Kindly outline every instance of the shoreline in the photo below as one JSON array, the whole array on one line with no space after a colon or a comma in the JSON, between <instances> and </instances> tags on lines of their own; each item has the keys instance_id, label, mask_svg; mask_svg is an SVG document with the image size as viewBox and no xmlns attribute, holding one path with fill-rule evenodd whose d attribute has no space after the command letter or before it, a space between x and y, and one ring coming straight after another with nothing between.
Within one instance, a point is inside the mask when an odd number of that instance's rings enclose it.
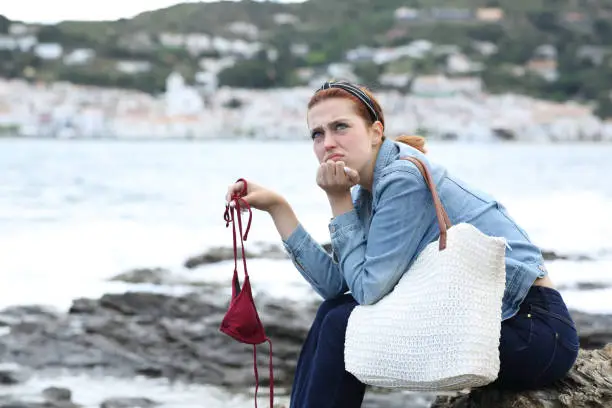
<instances>
[{"instance_id":1,"label":"shoreline","mask_svg":"<svg viewBox=\"0 0 612 408\"><path fill-rule=\"evenodd\" d=\"M20 81L0 79L0 105L6 106L0 113L0 122L5 133L31 137L45 136L54 138L73 139L106 137L134 139L144 138L217 139L219 134L228 135L222 138L241 138L259 140L309 139L305 117L306 107L313 90L306 87L280 88L261 90L224 87L204 96L184 83L159 95L150 95L128 90L85 87L69 83L54 83L38 87ZM560 141L612 141L612 121L599 119L593 112L593 106L572 101L558 102L537 99L524 95L508 93L492 94L487 93L427 96L387 90L378 92L377 96L385 112L387 136L393 138L402 133L420 134L434 140L492 141L520 140L553 142Z\"/></svg>"},{"instance_id":2,"label":"shoreline","mask_svg":"<svg viewBox=\"0 0 612 408\"><path fill-rule=\"evenodd\" d=\"M3 398L21 402L23 407L34 408L42 393L50 394L49 387L56 387L54 393L74 395L74 403L80 404L84 399L91 401L85 407L96 407L104 400L139 399L143 402L178 408L196 408L195 396L208 407L252 407L254 383L252 360L252 347L235 341L218 330L219 323L227 307L226 296L219 295L217 285L200 285L192 292L178 297L138 291L104 295L97 299L75 298L69 312L57 313L38 306L24 305L0 310L0 326L9 327L9 333L0 336L0 348L4 355L0 370L5 392ZM307 303L282 301L260 294L255 299L265 329L274 344L275 400L279 407L287 401L298 354L317 307L318 301ZM600 315L571 311L578 327L582 348L586 350L599 349L612 341L612 314ZM413 407L428 408L436 396L429 393L410 393L369 388L365 395L370 407L382 408L410 402ZM268 388L266 344L260 346L257 363L260 368L260 383L259 400L265 402Z\"/></svg>"},{"instance_id":3,"label":"shoreline","mask_svg":"<svg viewBox=\"0 0 612 408\"><path fill-rule=\"evenodd\" d=\"M58 138L39 136L0 136L0 144L4 141L8 141L12 142L17 141L34 141L38 142L42 141L56 143L99 143L151 144L160 143L195 144L202 144L234 142L238 143L243 142L251 142L259 144L272 144L276 143L289 144L300 144L309 143L310 140L302 138L291 139L289 138L264 138L260 139L248 137L221 137L199 138L177 138L169 137L165 138L149 137L128 138L106 137L84 138ZM608 140L562 140L556 141L534 140L496 140L492 141L480 140L454 140L426 139L426 145L494 145L517 146L590 146L612 146L612 139Z\"/></svg>"}]
</instances>

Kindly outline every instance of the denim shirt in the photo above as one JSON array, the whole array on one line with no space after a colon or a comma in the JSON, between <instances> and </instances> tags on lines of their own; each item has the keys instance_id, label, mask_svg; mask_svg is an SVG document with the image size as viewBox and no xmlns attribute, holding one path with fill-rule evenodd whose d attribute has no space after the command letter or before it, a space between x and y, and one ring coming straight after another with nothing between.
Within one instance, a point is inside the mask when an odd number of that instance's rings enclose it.
<instances>
[{"instance_id":1,"label":"denim shirt","mask_svg":"<svg viewBox=\"0 0 612 408\"><path fill-rule=\"evenodd\" d=\"M431 194L418 168L411 162L400 157L414 156L423 161L429 169L440 197L452 224L470 223L486 234L506 238L506 285L502 303L502 319L508 319L515 314L534 281L546 274L542 253L510 216L504 206L487 194L475 189L449 174L445 168L429 161L426 155L408 145L385 138L375 161L372 192L355 185L351 191L354 209L332 219L329 226L333 255L329 254L309 235L300 223L283 244L299 272L325 300L333 298L349 291L359 304L373 304L389 293L425 246L439 238L439 228Z\"/></svg>"}]
</instances>

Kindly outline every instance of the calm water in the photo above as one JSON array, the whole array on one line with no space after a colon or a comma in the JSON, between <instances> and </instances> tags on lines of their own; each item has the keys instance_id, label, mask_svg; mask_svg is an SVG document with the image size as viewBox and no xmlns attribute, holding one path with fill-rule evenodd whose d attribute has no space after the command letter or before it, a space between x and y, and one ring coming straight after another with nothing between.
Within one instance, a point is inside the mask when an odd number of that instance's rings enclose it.
<instances>
[{"instance_id":1,"label":"calm water","mask_svg":"<svg viewBox=\"0 0 612 408\"><path fill-rule=\"evenodd\" d=\"M309 142L220 141L201 143L175 142L149 142L0 140L0 306L17 303L40 302L66 307L72 298L83 295L96 295L111 288L111 284L100 284L103 279L134 267L163 266L179 272L185 258L212 246L231 246L231 236L222 219L226 186L242 176L281 192L294 207L301 221L318 240L325 241L330 213L324 193L315 185L314 178L317 164ZM436 143L429 146L430 156L467 181L496 196L540 246L565 254L584 254L596 256L599 262L578 265L568 262L555 262L551 267L553 278L564 281L570 279L607 280L612 246L612 160L612 145L583 144L551 145ZM255 211L250 241L279 242L273 225L267 214ZM287 269L275 288L281 290L284 282L303 283L287 262L281 261L275 268ZM225 279L226 273L212 269L201 272L211 279Z\"/></svg>"}]
</instances>

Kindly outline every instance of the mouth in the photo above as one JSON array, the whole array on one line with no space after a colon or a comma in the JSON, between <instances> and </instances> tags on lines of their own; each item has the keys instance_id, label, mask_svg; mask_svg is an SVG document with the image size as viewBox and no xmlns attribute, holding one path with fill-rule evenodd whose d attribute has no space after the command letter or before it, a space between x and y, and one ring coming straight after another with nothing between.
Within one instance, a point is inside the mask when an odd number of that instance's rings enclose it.
<instances>
[{"instance_id":1,"label":"mouth","mask_svg":"<svg viewBox=\"0 0 612 408\"><path fill-rule=\"evenodd\" d=\"M325 161L330 160L337 161L343 158L343 155L339 154L333 154L325 159Z\"/></svg>"}]
</instances>

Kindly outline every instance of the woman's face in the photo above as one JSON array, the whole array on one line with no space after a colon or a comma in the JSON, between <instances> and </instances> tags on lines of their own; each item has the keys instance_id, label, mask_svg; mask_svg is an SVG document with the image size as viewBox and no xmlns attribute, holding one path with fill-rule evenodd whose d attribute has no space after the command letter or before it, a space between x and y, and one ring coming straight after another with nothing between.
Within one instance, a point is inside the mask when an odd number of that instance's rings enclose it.
<instances>
[{"instance_id":1,"label":"woman's face","mask_svg":"<svg viewBox=\"0 0 612 408\"><path fill-rule=\"evenodd\" d=\"M382 125L379 121L370 126L361 116L357 114L352 101L344 98L331 98L322 101L313 106L308 112L307 121L313 141L313 149L320 164L329 160L336 161L342 161L348 166L360 172L372 161L374 148L380 144L382 139Z\"/></svg>"}]
</instances>

